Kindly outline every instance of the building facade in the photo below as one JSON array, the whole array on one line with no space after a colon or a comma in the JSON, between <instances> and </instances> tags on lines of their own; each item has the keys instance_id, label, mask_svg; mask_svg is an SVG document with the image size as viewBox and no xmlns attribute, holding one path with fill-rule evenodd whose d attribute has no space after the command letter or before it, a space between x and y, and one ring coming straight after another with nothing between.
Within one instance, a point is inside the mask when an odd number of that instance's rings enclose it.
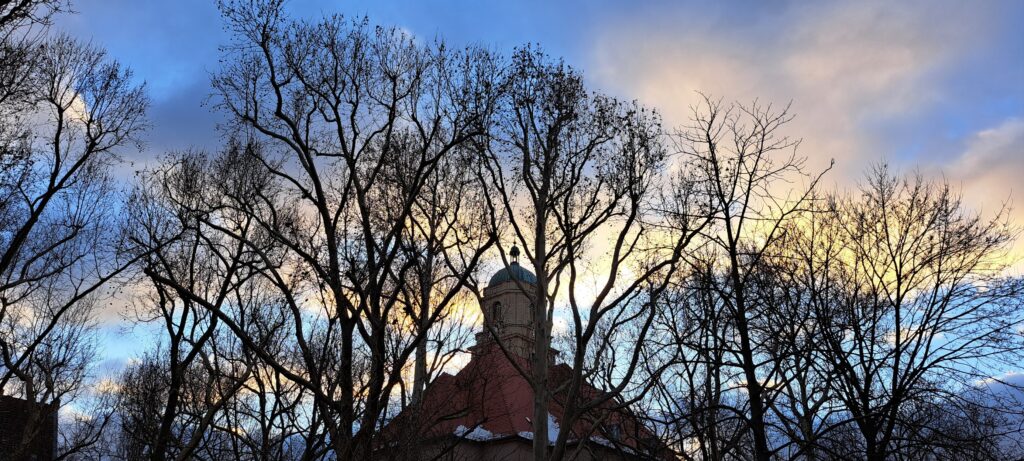
<instances>
[{"instance_id":1,"label":"building facade","mask_svg":"<svg viewBox=\"0 0 1024 461\"><path fill-rule=\"evenodd\" d=\"M517 262L518 250L513 248L511 264L494 274L484 291L481 303L485 326L477 335L470 362L455 375L442 374L429 385L420 403L409 407L390 422L383 433L386 444L377 452L385 459L417 460L428 459L464 460L532 460L533 390L519 370L531 370L530 357L534 349L533 292L536 286L536 276ZM570 428L562 427L563 408L557 393L552 400L548 413L549 439L552 443L561 431L568 430L568 458L583 460L667 459L664 447L635 415L614 405L595 410L593 417L583 418ZM550 352L549 379L555 387L571 378L571 367L557 362L557 351ZM584 384L583 394L594 396L601 391Z\"/></svg>"},{"instance_id":2,"label":"building facade","mask_svg":"<svg viewBox=\"0 0 1024 461\"><path fill-rule=\"evenodd\" d=\"M0 396L0 459L12 461L49 461L55 458L57 442L57 422L59 403L41 404L10 396Z\"/></svg>"}]
</instances>

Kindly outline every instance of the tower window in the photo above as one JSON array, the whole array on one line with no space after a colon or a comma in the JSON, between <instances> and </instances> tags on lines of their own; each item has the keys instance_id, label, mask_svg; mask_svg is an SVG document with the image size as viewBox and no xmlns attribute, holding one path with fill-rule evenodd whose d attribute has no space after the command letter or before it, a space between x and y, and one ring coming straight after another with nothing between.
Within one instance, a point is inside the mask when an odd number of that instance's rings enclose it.
<instances>
[{"instance_id":1,"label":"tower window","mask_svg":"<svg viewBox=\"0 0 1024 461\"><path fill-rule=\"evenodd\" d=\"M492 324L496 326L501 326L503 322L503 315L502 304L499 302L495 302L492 306L491 314Z\"/></svg>"}]
</instances>

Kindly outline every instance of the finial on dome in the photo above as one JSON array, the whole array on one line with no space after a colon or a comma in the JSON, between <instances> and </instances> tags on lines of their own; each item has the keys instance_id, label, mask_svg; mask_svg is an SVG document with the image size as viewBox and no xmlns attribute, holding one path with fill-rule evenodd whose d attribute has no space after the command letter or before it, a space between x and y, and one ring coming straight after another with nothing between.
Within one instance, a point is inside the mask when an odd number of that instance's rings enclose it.
<instances>
[{"instance_id":1,"label":"finial on dome","mask_svg":"<svg viewBox=\"0 0 1024 461\"><path fill-rule=\"evenodd\" d=\"M513 245L514 246L510 249L509 254L512 260L512 264L518 264L519 257L520 253L520 251L517 246Z\"/></svg>"}]
</instances>

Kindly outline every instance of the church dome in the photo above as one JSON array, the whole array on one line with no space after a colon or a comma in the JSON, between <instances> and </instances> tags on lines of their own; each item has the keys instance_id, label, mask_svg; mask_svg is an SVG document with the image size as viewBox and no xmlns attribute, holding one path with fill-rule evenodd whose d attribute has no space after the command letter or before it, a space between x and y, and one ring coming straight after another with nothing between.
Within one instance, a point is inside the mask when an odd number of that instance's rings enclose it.
<instances>
[{"instance_id":1,"label":"church dome","mask_svg":"<svg viewBox=\"0 0 1024 461\"><path fill-rule=\"evenodd\" d=\"M518 281L536 285L537 281L535 274L519 265L518 262L513 261L509 266L500 270L493 275L489 282L488 287L493 287L502 283L512 281Z\"/></svg>"}]
</instances>

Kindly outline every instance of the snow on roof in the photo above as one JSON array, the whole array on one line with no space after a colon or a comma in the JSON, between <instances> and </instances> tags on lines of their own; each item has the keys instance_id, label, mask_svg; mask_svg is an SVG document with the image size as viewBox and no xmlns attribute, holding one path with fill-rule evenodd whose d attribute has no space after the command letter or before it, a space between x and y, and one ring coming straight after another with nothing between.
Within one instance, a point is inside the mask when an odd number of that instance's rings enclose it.
<instances>
[{"instance_id":1,"label":"snow on roof","mask_svg":"<svg viewBox=\"0 0 1024 461\"><path fill-rule=\"evenodd\" d=\"M560 433L559 426L554 416L549 411L548 416L548 438L549 444L554 444ZM517 434L524 439L533 440L535 434L531 431L522 431Z\"/></svg>"},{"instance_id":2,"label":"snow on roof","mask_svg":"<svg viewBox=\"0 0 1024 461\"><path fill-rule=\"evenodd\" d=\"M454 435L467 439L477 441L481 441L490 440L496 438L494 434L480 426L476 426L472 430L462 425L458 425L454 431Z\"/></svg>"},{"instance_id":3,"label":"snow on roof","mask_svg":"<svg viewBox=\"0 0 1024 461\"><path fill-rule=\"evenodd\" d=\"M400 413L389 425L391 430L413 433L424 439L433 437L454 436L467 440L482 442L514 437L532 440L533 390L497 345L477 352L468 364L455 376L443 375L428 387L416 415L411 411ZM635 449L655 439L652 433L627 411L609 409L610 413L603 419L604 423L621 427L624 437L611 443L602 437L604 426L596 427L588 421L597 418L582 418L574 423L569 437L571 442L578 442L580 437L594 441L601 445ZM548 440L554 442L564 428L561 420L564 409L555 397L548 407ZM568 379L571 370L566 364L551 366L550 375L552 382ZM585 384L582 393L584 399L600 395L600 391ZM516 357L518 364L528 370L531 364L524 358Z\"/></svg>"}]
</instances>

